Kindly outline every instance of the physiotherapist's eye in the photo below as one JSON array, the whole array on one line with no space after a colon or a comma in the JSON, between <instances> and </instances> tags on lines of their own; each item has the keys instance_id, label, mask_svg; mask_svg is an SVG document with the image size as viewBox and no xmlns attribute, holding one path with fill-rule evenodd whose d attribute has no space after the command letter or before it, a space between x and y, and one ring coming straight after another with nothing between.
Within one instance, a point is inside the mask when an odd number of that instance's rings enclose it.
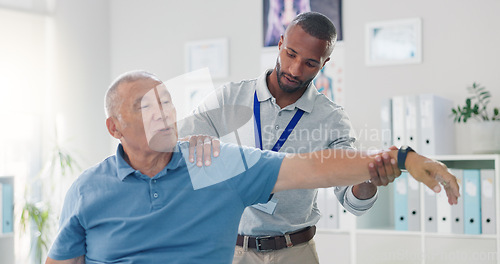
<instances>
[{"instance_id":1,"label":"physiotherapist's eye","mask_svg":"<svg viewBox=\"0 0 500 264\"><path fill-rule=\"evenodd\" d=\"M141 109L147 109L151 106L148 104L146 105L141 105Z\"/></svg>"},{"instance_id":2,"label":"physiotherapist's eye","mask_svg":"<svg viewBox=\"0 0 500 264\"><path fill-rule=\"evenodd\" d=\"M287 53L288 56L292 58L296 57L295 56L295 54L289 53Z\"/></svg>"}]
</instances>

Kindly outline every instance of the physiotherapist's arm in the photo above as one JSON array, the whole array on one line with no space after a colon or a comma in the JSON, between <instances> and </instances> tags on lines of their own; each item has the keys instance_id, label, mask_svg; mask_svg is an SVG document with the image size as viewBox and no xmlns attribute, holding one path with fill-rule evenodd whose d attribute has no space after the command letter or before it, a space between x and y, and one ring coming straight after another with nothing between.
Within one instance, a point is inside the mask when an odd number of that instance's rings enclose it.
<instances>
[{"instance_id":1,"label":"physiotherapist's arm","mask_svg":"<svg viewBox=\"0 0 500 264\"><path fill-rule=\"evenodd\" d=\"M46 264L85 264L85 255L83 255L72 259L64 260L56 260L52 259L49 257L47 257Z\"/></svg>"},{"instance_id":2,"label":"physiotherapist's arm","mask_svg":"<svg viewBox=\"0 0 500 264\"><path fill-rule=\"evenodd\" d=\"M213 123L217 121L212 119L212 117L217 117L217 113L219 117L223 110L218 98L219 92L217 91L206 96L202 101L192 112L188 117L177 121L179 137L181 138L193 135L207 135L219 138L220 137L218 129L215 123Z\"/></svg>"},{"instance_id":3,"label":"physiotherapist's arm","mask_svg":"<svg viewBox=\"0 0 500 264\"><path fill-rule=\"evenodd\" d=\"M302 189L325 188L333 186L342 186L351 185L363 182L370 179L368 164L374 160L375 155L368 155L364 152L352 150L331 149L311 153L301 154L287 154L281 165L277 181L272 192L277 192L290 189ZM455 177L449 173L447 167L442 163L427 158L414 152L410 152L407 156L405 165L409 173L418 181L423 183L437 193L441 190L439 183L446 183L444 186L447 194L449 203L456 204L459 196L459 188ZM397 150L385 150L393 159L397 161Z\"/></svg>"}]
</instances>

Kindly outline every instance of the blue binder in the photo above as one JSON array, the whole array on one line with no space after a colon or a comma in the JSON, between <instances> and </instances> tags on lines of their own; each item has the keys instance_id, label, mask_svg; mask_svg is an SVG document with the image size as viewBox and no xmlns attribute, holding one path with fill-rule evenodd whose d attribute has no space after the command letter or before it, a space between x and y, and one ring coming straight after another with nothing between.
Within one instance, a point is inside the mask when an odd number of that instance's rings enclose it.
<instances>
[{"instance_id":1,"label":"blue binder","mask_svg":"<svg viewBox=\"0 0 500 264\"><path fill-rule=\"evenodd\" d=\"M12 184L8 184L4 183L2 185L2 216L3 214L2 221L2 232L5 233L9 233L13 232L13 188Z\"/></svg>"},{"instance_id":2,"label":"blue binder","mask_svg":"<svg viewBox=\"0 0 500 264\"><path fill-rule=\"evenodd\" d=\"M481 195L480 174L479 170L468 170L463 170L463 185L464 189L463 193L464 209L464 234L481 234Z\"/></svg>"},{"instance_id":3,"label":"blue binder","mask_svg":"<svg viewBox=\"0 0 500 264\"><path fill-rule=\"evenodd\" d=\"M408 178L409 174L407 172L403 172L399 177L395 179L394 184L394 218L395 230L406 231L408 230Z\"/></svg>"}]
</instances>

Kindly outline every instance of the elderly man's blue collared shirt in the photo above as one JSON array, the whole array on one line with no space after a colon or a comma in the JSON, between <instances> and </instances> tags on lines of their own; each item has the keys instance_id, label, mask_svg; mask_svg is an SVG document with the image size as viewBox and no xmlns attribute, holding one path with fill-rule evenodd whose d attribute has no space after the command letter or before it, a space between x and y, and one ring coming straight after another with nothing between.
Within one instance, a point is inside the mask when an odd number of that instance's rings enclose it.
<instances>
[{"instance_id":1,"label":"elderly man's blue collared shirt","mask_svg":"<svg viewBox=\"0 0 500 264\"><path fill-rule=\"evenodd\" d=\"M132 168L123 158L123 150L120 144L115 156L110 157L94 167L87 170L79 177L68 191L62 212L60 231L49 253L50 257L58 260L74 258L85 254L87 263L231 263L239 220L245 207L252 204L267 202L275 183L284 154L267 152L222 143L220 157L214 159L210 167L197 168L194 164L184 162L188 155L186 144L180 143L168 164L160 173L151 178Z\"/></svg>"}]
</instances>

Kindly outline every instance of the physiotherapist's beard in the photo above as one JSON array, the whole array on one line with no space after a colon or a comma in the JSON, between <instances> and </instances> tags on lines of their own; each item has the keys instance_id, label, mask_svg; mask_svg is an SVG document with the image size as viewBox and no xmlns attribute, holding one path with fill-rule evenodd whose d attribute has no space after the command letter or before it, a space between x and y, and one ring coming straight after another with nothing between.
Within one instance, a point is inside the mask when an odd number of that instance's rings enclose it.
<instances>
[{"instance_id":1,"label":"physiotherapist's beard","mask_svg":"<svg viewBox=\"0 0 500 264\"><path fill-rule=\"evenodd\" d=\"M299 82L296 87L292 87L284 85L281 81L282 76L284 79L285 73L281 71L281 66L278 58L276 62L276 73L278 84L281 90L287 93L293 93L303 89L305 90L313 80L315 78L314 77L308 80L304 81L304 82L292 77L291 75L287 74L286 75L295 80Z\"/></svg>"}]
</instances>

